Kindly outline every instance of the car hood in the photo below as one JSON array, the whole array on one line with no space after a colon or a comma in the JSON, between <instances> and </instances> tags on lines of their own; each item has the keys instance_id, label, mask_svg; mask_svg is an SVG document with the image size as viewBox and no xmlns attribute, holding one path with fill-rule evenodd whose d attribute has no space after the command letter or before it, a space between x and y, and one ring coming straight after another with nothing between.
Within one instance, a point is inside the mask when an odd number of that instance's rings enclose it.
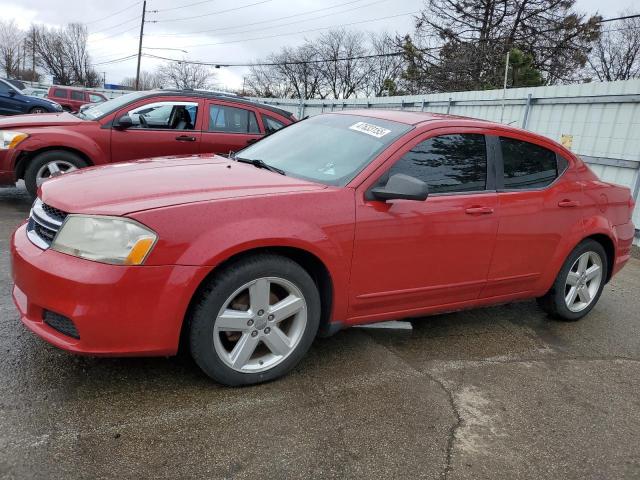
<instances>
[{"instance_id":1,"label":"car hood","mask_svg":"<svg viewBox=\"0 0 640 480\"><path fill-rule=\"evenodd\" d=\"M46 181L41 187L40 196L44 203L69 213L117 215L181 204L241 197L279 194L322 189L326 186L282 175L213 155L165 157L84 169Z\"/></svg>"},{"instance_id":2,"label":"car hood","mask_svg":"<svg viewBox=\"0 0 640 480\"><path fill-rule=\"evenodd\" d=\"M46 127L53 126L74 125L82 123L84 121L67 112L63 112L59 113L50 113L34 115L18 115L0 118L0 129L30 128L35 127ZM37 99L34 97L35 100L40 100L42 99Z\"/></svg>"}]
</instances>

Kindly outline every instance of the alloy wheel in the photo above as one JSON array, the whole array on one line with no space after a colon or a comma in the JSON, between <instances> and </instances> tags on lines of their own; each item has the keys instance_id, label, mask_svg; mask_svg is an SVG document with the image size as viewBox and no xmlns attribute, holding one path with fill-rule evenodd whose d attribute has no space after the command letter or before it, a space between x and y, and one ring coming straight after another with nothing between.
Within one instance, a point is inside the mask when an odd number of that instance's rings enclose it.
<instances>
[{"instance_id":1,"label":"alloy wheel","mask_svg":"<svg viewBox=\"0 0 640 480\"><path fill-rule=\"evenodd\" d=\"M231 368L242 373L255 373L268 370L280 364L294 351L304 334L307 322L307 306L303 295L299 288L290 281L276 277L263 277L247 283L235 291L225 302L219 312L214 325L213 340L215 350L220 359Z\"/></svg>"},{"instance_id":2,"label":"alloy wheel","mask_svg":"<svg viewBox=\"0 0 640 480\"><path fill-rule=\"evenodd\" d=\"M56 161L49 162L42 166L38 171L36 175L36 185L39 186L45 181L49 179L72 171L77 170L77 167L71 163L67 161L59 160L54 160Z\"/></svg>"},{"instance_id":3,"label":"alloy wheel","mask_svg":"<svg viewBox=\"0 0 640 480\"><path fill-rule=\"evenodd\" d=\"M568 273L565 285L565 302L568 309L573 312L579 312L585 309L592 303L598 292L603 278L603 266L601 257L595 252L589 251L579 256L574 263Z\"/></svg>"}]
</instances>

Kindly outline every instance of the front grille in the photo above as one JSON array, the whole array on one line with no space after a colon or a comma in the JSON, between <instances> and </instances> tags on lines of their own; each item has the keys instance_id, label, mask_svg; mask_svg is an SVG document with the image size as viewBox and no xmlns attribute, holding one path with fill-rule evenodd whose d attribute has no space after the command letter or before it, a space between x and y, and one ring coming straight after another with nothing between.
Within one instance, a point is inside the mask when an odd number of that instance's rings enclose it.
<instances>
[{"instance_id":1,"label":"front grille","mask_svg":"<svg viewBox=\"0 0 640 480\"><path fill-rule=\"evenodd\" d=\"M44 204L40 199L36 199L31 210L29 221L27 225L27 237L37 246L44 249L49 248L64 221L68 214L54 207Z\"/></svg>"},{"instance_id":2,"label":"front grille","mask_svg":"<svg viewBox=\"0 0 640 480\"><path fill-rule=\"evenodd\" d=\"M50 217L60 222L63 222L67 215L67 213L54 207L50 206L46 204L42 203L42 210L47 213Z\"/></svg>"},{"instance_id":3,"label":"front grille","mask_svg":"<svg viewBox=\"0 0 640 480\"><path fill-rule=\"evenodd\" d=\"M73 322L68 318L64 316L54 312L47 310L43 310L43 317L44 323L48 325L55 330L65 335L76 339L80 339L80 336Z\"/></svg>"}]
</instances>

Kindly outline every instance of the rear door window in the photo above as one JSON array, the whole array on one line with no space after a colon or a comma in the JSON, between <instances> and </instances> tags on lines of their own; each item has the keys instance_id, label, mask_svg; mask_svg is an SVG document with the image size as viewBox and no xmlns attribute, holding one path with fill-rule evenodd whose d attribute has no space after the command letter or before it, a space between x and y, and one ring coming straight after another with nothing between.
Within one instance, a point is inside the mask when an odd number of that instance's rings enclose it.
<instances>
[{"instance_id":1,"label":"rear door window","mask_svg":"<svg viewBox=\"0 0 640 480\"><path fill-rule=\"evenodd\" d=\"M555 152L538 145L524 141L506 137L500 137L504 171L503 179L504 189L534 189L543 188L551 184L560 174L557 159Z\"/></svg>"},{"instance_id":2,"label":"rear door window","mask_svg":"<svg viewBox=\"0 0 640 480\"><path fill-rule=\"evenodd\" d=\"M256 116L253 111L245 109L221 105L211 104L209 108L209 132L239 133L248 134L259 134L260 132L257 122Z\"/></svg>"}]
</instances>

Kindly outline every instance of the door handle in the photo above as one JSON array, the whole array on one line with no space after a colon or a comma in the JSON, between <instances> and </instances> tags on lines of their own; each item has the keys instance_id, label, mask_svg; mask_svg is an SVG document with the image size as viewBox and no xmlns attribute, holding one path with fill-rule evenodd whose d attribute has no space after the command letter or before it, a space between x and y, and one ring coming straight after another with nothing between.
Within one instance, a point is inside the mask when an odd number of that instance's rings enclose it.
<instances>
[{"instance_id":1,"label":"door handle","mask_svg":"<svg viewBox=\"0 0 640 480\"><path fill-rule=\"evenodd\" d=\"M494 209L490 207L482 206L472 206L474 207L469 207L465 209L465 213L472 215L485 214L492 214L494 211Z\"/></svg>"},{"instance_id":2,"label":"door handle","mask_svg":"<svg viewBox=\"0 0 640 480\"><path fill-rule=\"evenodd\" d=\"M558 207L562 207L566 208L575 207L579 206L579 202L566 199L564 199L558 203Z\"/></svg>"},{"instance_id":3,"label":"door handle","mask_svg":"<svg viewBox=\"0 0 640 480\"><path fill-rule=\"evenodd\" d=\"M196 137L192 136L183 135L176 137L175 140L179 141L192 142L196 141Z\"/></svg>"}]
</instances>

